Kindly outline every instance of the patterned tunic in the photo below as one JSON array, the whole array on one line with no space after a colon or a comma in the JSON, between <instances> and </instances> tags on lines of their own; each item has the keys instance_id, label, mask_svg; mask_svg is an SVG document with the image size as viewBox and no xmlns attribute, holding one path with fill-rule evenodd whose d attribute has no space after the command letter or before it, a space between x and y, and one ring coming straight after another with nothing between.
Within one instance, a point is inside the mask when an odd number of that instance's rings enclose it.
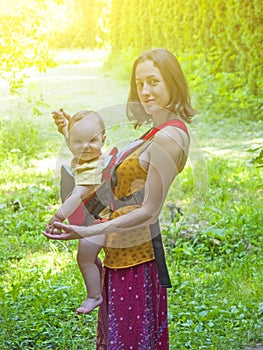
<instances>
[{"instance_id":1,"label":"patterned tunic","mask_svg":"<svg viewBox=\"0 0 263 350\"><path fill-rule=\"evenodd\" d=\"M123 268L137 265L144 262L149 261L154 259L151 237L149 226L137 228L120 233L111 233L107 239L107 247L105 250L105 255L104 265L111 268ZM144 188L147 172L141 165L138 158L141 148L139 148L123 161L115 172L118 179L118 184L114 190L114 194L117 199L131 195L131 194ZM111 216L112 219L127 213L137 208L139 206L125 206L113 212Z\"/></svg>"},{"instance_id":2,"label":"patterned tunic","mask_svg":"<svg viewBox=\"0 0 263 350\"><path fill-rule=\"evenodd\" d=\"M107 240L106 254L104 262L103 281L103 288L102 292L103 300L99 313L97 343L97 350L169 350L167 311L167 290L160 285L153 252L149 228L144 227L139 229L134 229L127 232L111 234ZM140 164L138 157L140 150L137 150L122 163L117 169L118 184L114 193L117 198L128 195L143 188L147 172ZM135 209L137 206L129 206L119 209L113 213L112 219Z\"/></svg>"}]
</instances>

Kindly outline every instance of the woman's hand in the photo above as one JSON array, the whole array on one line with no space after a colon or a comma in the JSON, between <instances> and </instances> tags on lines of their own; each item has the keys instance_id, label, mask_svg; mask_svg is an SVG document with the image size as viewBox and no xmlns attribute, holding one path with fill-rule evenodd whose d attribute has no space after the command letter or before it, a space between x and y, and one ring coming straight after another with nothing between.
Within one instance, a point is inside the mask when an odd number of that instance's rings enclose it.
<instances>
[{"instance_id":1,"label":"woman's hand","mask_svg":"<svg viewBox=\"0 0 263 350\"><path fill-rule=\"evenodd\" d=\"M49 239L58 240L72 240L79 239L83 238L80 234L76 232L76 230L80 230L81 232L81 227L71 225L67 225L60 222L54 222L52 226L50 225L46 225L46 229L43 233L43 235Z\"/></svg>"}]
</instances>

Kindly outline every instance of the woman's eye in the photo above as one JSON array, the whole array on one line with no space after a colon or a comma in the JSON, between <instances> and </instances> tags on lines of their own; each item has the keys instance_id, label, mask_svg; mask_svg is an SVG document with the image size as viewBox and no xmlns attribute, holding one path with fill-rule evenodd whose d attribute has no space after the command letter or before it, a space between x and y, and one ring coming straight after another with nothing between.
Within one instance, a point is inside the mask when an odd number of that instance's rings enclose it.
<instances>
[{"instance_id":1,"label":"woman's eye","mask_svg":"<svg viewBox=\"0 0 263 350\"><path fill-rule=\"evenodd\" d=\"M156 85L158 82L158 80L154 79L152 79L149 81L150 85Z\"/></svg>"},{"instance_id":2,"label":"woman's eye","mask_svg":"<svg viewBox=\"0 0 263 350\"><path fill-rule=\"evenodd\" d=\"M139 89L143 87L143 83L139 82L137 82L137 88L139 88Z\"/></svg>"}]
</instances>

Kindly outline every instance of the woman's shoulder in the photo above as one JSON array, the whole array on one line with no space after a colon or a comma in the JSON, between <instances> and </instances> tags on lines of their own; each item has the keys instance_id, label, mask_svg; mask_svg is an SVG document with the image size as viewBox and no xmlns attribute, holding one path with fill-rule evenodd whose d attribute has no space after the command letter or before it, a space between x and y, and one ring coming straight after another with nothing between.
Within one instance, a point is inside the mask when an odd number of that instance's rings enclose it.
<instances>
[{"instance_id":1,"label":"woman's shoulder","mask_svg":"<svg viewBox=\"0 0 263 350\"><path fill-rule=\"evenodd\" d=\"M184 131L173 126L167 126L154 135L152 141L147 149L148 159L149 163L157 164L154 166L159 167L162 163L161 167L164 166L164 167L172 161L175 163L179 173L183 169L185 162L187 158L189 147L189 139L188 135Z\"/></svg>"},{"instance_id":2,"label":"woman's shoulder","mask_svg":"<svg viewBox=\"0 0 263 350\"><path fill-rule=\"evenodd\" d=\"M188 133L182 129L178 127L169 125L163 128L157 133L156 133L154 137L153 142L161 146L165 147L165 148L175 144L184 148L188 146L190 141L189 138Z\"/></svg>"}]
</instances>

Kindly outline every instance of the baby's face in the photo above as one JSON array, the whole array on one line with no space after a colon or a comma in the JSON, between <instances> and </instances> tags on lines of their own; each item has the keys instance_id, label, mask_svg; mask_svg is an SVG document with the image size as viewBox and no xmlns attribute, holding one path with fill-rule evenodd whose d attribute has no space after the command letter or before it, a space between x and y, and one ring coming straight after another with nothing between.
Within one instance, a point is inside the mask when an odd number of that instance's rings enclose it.
<instances>
[{"instance_id":1,"label":"baby's face","mask_svg":"<svg viewBox=\"0 0 263 350\"><path fill-rule=\"evenodd\" d=\"M74 156L78 159L79 162L88 162L93 160L97 158L101 155L101 149L104 143L105 138L99 125L91 119L84 119L74 124L69 134L69 147Z\"/></svg>"}]
</instances>

